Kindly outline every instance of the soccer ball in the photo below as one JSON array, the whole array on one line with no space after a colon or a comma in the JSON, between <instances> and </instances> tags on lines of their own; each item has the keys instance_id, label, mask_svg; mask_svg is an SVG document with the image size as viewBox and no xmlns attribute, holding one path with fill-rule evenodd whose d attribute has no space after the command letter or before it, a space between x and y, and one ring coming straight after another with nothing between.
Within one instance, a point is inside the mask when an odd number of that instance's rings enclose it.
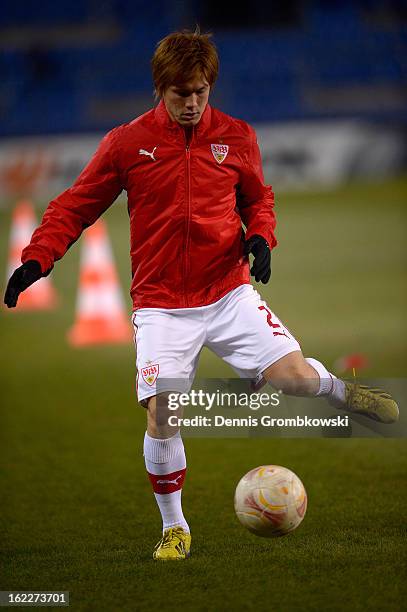
<instances>
[{"instance_id":1,"label":"soccer ball","mask_svg":"<svg viewBox=\"0 0 407 612\"><path fill-rule=\"evenodd\" d=\"M264 537L273 537L285 535L297 528L303 519L307 508L307 494L301 481L295 473L284 467L273 465L265 465L251 470L240 480L235 491L234 504L236 514L241 524L254 534Z\"/></svg>"}]
</instances>

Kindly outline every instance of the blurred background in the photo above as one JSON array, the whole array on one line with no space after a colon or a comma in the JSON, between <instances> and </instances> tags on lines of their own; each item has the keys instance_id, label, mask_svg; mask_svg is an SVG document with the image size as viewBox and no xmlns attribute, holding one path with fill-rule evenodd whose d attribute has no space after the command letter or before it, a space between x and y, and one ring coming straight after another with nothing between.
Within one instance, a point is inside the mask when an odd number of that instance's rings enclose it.
<instances>
[{"instance_id":1,"label":"blurred background","mask_svg":"<svg viewBox=\"0 0 407 612\"><path fill-rule=\"evenodd\" d=\"M156 43L169 32L184 27L193 28L197 22L204 31L211 30L221 58L221 73L211 101L227 113L257 124L267 178L282 187L332 182L362 176L385 176L400 171L406 162L407 82L407 4L405 0L303 1L242 2L202 0L142 2L138 0L95 0L23 1L3 0L0 21L0 139L1 191L15 189L16 174L23 166L54 191L70 183L80 170L102 133L148 110L153 102L150 62ZM41 140L14 143L6 139L36 135ZM62 141L57 137L63 134L69 138Z\"/></svg>"},{"instance_id":2,"label":"blurred background","mask_svg":"<svg viewBox=\"0 0 407 612\"><path fill-rule=\"evenodd\" d=\"M250 122L257 129L266 178L276 193L278 247L273 254L272 282L257 289L300 341L305 354L320 359L336 374L386 378L406 377L406 263L407 3L401 0L320 1L308 0L231 1L47 0L2 0L0 17L0 269L5 284L49 200L73 182L107 130L148 110L154 103L149 61L159 40L170 32L185 27L213 31L222 69L210 102L225 112ZM75 593L78 609L133 609L162 604L157 584L171 593L175 574L160 574L146 562L160 529L140 453L146 418L135 397L135 358L131 335L129 232L125 195L104 214L106 229L99 244L100 261L113 261L119 277L109 295L115 295L114 330L120 328L120 338L97 337L97 344L84 342L80 253L89 246L90 228L55 267L40 298L44 306L0 312L1 490L6 493L0 520L5 559L2 588L69 588ZM266 595L269 605L281 610L281 584L289 585L283 594L286 609L335 609L345 583L350 609L400 609L397 580L388 573L404 550L397 530L405 503L405 448L395 440L260 440L195 440L186 441L192 477L185 494L193 527L209 526L203 535L196 531L201 551L188 573L189 584L205 598L208 584L214 609L221 609L236 596L233 609L240 609L241 599L227 587L238 578L248 603ZM251 542L233 522L231 504L235 484L250 467L274 462L289 467L301 475L310 495L310 509L295 548ZM214 377L235 375L222 361L203 350L198 376ZM188 592L177 591L177 604L188 610ZM351 562L356 585L353 592L348 573ZM248 551L244 564L237 565L242 549ZM258 567L267 571L267 581L260 579ZM217 560L210 546L216 542Z\"/></svg>"}]
</instances>

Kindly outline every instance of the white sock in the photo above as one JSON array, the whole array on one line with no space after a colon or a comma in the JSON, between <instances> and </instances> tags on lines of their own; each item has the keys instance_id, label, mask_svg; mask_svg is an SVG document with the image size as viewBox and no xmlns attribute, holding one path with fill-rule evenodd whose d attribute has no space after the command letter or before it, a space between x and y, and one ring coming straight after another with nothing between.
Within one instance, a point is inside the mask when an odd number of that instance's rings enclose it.
<instances>
[{"instance_id":1,"label":"white sock","mask_svg":"<svg viewBox=\"0 0 407 612\"><path fill-rule=\"evenodd\" d=\"M306 360L314 369L318 373L320 380L320 386L316 396L326 396L329 403L335 407L342 407L346 404L345 395L345 383L340 379L336 377L327 370L324 365L315 359L311 358L306 358Z\"/></svg>"},{"instance_id":2,"label":"white sock","mask_svg":"<svg viewBox=\"0 0 407 612\"><path fill-rule=\"evenodd\" d=\"M144 455L147 472L153 487L154 493L163 521L163 530L175 526L180 526L189 533L189 527L183 514L181 500L182 488L186 470L186 458L183 443L179 432L170 438L164 439L152 438L146 432L144 440Z\"/></svg>"}]
</instances>

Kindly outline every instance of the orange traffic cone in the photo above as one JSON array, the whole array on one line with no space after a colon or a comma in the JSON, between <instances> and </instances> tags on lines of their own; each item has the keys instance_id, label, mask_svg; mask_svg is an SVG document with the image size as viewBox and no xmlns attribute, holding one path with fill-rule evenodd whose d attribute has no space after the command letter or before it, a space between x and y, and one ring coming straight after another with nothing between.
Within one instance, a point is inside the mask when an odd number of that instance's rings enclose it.
<instances>
[{"instance_id":1,"label":"orange traffic cone","mask_svg":"<svg viewBox=\"0 0 407 612\"><path fill-rule=\"evenodd\" d=\"M77 317L73 326L68 332L68 341L74 346L80 346L96 344L121 343L128 342L133 335L129 320L125 313L125 307L120 288L105 224L102 220L98 220L95 224L87 229L84 234L81 255L79 286L77 301Z\"/></svg>"},{"instance_id":2,"label":"orange traffic cone","mask_svg":"<svg viewBox=\"0 0 407 612\"><path fill-rule=\"evenodd\" d=\"M15 269L21 265L21 255L22 251L29 243L33 232L37 224L35 214L32 203L28 200L21 200L16 206L13 212L10 239L9 255L7 271L7 282ZM45 277L36 282L26 290L19 295L17 306L17 310L34 310L51 309L57 304L57 296L54 288L49 278Z\"/></svg>"}]
</instances>

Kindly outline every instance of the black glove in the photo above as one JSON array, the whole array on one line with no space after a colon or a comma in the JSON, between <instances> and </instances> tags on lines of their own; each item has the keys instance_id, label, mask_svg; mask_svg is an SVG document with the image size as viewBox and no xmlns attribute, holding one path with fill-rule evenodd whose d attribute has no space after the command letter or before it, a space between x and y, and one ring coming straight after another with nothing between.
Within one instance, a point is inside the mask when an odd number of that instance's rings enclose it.
<instances>
[{"instance_id":1,"label":"black glove","mask_svg":"<svg viewBox=\"0 0 407 612\"><path fill-rule=\"evenodd\" d=\"M253 266L250 271L251 275L255 277L256 282L261 281L264 285L269 281L271 274L271 255L270 248L266 240L261 236L256 234L249 238L244 245L244 255L248 256L251 252L254 256Z\"/></svg>"},{"instance_id":2,"label":"black glove","mask_svg":"<svg viewBox=\"0 0 407 612\"><path fill-rule=\"evenodd\" d=\"M4 303L10 308L15 307L20 293L27 289L31 285L43 276L40 263L35 260L29 260L15 270L9 280L4 299Z\"/></svg>"}]
</instances>

